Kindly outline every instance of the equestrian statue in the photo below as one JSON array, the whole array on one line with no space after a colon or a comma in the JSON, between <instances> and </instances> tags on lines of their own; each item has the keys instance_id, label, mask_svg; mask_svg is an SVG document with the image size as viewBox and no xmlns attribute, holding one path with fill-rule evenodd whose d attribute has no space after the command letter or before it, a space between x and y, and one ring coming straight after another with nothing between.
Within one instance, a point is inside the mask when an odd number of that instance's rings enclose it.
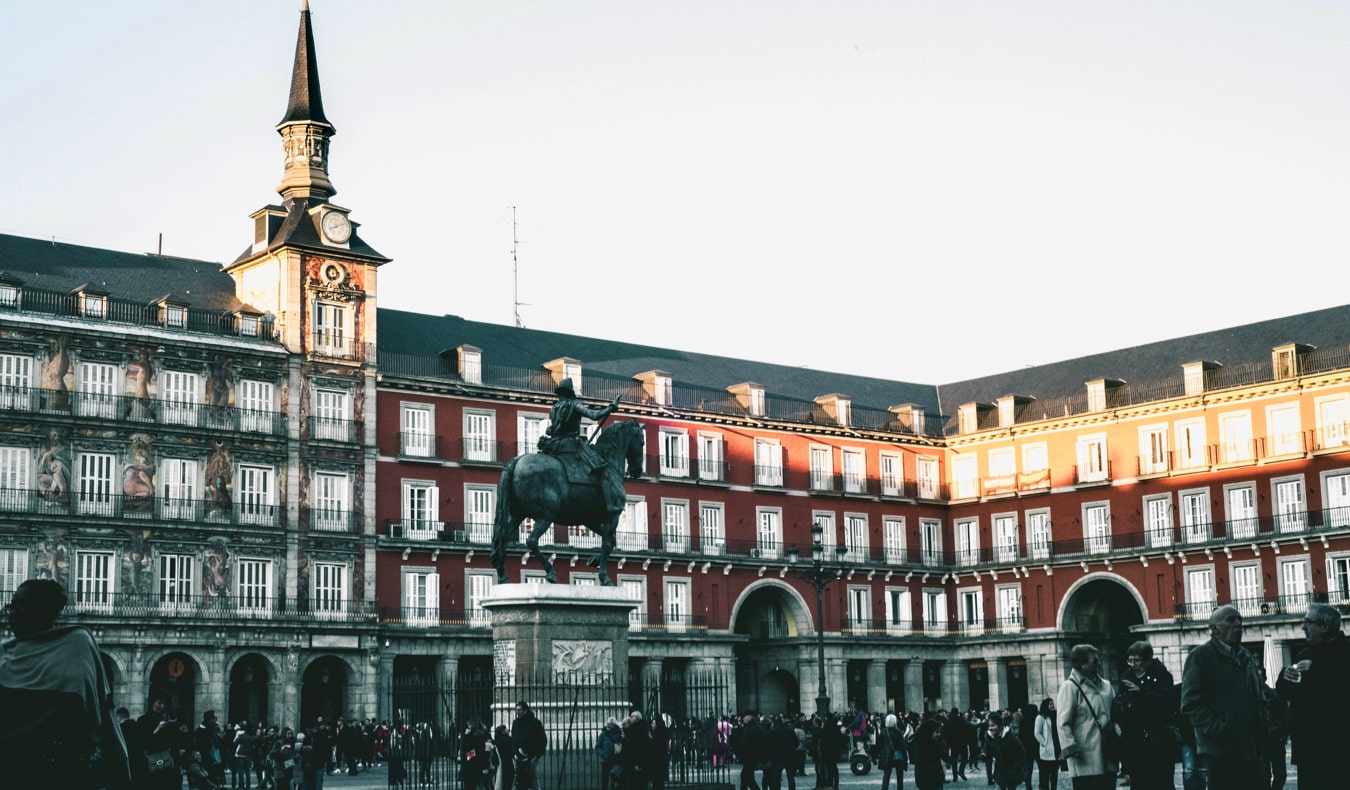
<instances>
[{"instance_id":1,"label":"equestrian statue","mask_svg":"<svg viewBox=\"0 0 1350 790\"><path fill-rule=\"evenodd\" d=\"M523 519L530 518L535 522L525 542L530 555L543 565L548 583L557 582L554 564L539 549L539 537L558 523L585 526L601 538L599 551L588 563L597 567L602 586L614 586L605 566L615 546L617 525L627 503L622 481L626 470L630 479L638 479L643 473L644 429L636 420L619 422L601 431L593 446L580 432L582 418L594 419L600 426L617 409L619 397L601 409L592 409L577 399L571 378L564 378L555 389L558 399L550 411L550 425L538 443L538 452L519 456L508 462L502 473L497 500L491 556L499 584L511 582L505 568L507 545L516 542Z\"/></svg>"}]
</instances>

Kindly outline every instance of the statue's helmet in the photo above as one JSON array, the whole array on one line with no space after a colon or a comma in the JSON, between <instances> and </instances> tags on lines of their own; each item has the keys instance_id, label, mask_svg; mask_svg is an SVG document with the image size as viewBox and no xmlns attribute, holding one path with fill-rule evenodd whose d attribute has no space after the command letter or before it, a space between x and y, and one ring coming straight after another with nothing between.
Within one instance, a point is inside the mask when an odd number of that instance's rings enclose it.
<instances>
[{"instance_id":1,"label":"statue's helmet","mask_svg":"<svg viewBox=\"0 0 1350 790\"><path fill-rule=\"evenodd\" d=\"M576 397L573 385L573 381L570 377L566 377L559 382L554 391L556 395L565 395L569 397Z\"/></svg>"}]
</instances>

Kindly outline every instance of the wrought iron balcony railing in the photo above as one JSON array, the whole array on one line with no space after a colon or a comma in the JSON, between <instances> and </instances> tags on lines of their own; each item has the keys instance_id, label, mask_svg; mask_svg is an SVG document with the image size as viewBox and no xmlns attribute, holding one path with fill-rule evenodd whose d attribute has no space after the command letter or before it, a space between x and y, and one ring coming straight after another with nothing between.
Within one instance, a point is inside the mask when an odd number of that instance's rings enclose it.
<instances>
[{"instance_id":1,"label":"wrought iron balcony railing","mask_svg":"<svg viewBox=\"0 0 1350 790\"><path fill-rule=\"evenodd\" d=\"M153 398L145 398L23 387L0 387L0 411L61 414L96 420L140 422L158 425L195 427L244 433L259 433L271 435L285 435L286 419L282 412L244 409L228 406L218 406Z\"/></svg>"},{"instance_id":2,"label":"wrought iron balcony railing","mask_svg":"<svg viewBox=\"0 0 1350 790\"><path fill-rule=\"evenodd\" d=\"M441 456L441 437L425 432L406 432L399 432L399 457L406 458L439 460Z\"/></svg>"},{"instance_id":3,"label":"wrought iron balcony railing","mask_svg":"<svg viewBox=\"0 0 1350 790\"><path fill-rule=\"evenodd\" d=\"M142 618L158 620L203 620L222 621L261 620L273 621L318 620L349 623L370 622L376 618L373 602L314 596L304 602L266 594L242 595L225 592L218 595L163 593L114 592L92 589L86 584L77 584L71 594L70 607L84 619L103 618L132 620Z\"/></svg>"},{"instance_id":4,"label":"wrought iron balcony railing","mask_svg":"<svg viewBox=\"0 0 1350 790\"><path fill-rule=\"evenodd\" d=\"M152 520L263 526L281 526L283 508L246 499L225 500L115 494L102 490L57 491L53 489L32 489L0 488L0 512L21 513L39 515L80 515L116 519Z\"/></svg>"},{"instance_id":5,"label":"wrought iron balcony railing","mask_svg":"<svg viewBox=\"0 0 1350 790\"><path fill-rule=\"evenodd\" d=\"M316 440L349 443L356 442L358 437L358 422L351 420L311 416L309 420L309 439Z\"/></svg>"}]
</instances>

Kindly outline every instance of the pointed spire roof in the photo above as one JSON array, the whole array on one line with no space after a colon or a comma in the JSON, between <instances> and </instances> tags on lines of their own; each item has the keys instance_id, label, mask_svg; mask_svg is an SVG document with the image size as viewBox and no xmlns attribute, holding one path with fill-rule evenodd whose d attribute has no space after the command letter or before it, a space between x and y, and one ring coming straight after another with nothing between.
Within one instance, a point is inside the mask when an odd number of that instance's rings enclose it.
<instances>
[{"instance_id":1,"label":"pointed spire roof","mask_svg":"<svg viewBox=\"0 0 1350 790\"><path fill-rule=\"evenodd\" d=\"M294 122L310 122L332 126L325 116L323 110L316 54L308 0L303 1L288 106L285 116L278 126Z\"/></svg>"}]
</instances>

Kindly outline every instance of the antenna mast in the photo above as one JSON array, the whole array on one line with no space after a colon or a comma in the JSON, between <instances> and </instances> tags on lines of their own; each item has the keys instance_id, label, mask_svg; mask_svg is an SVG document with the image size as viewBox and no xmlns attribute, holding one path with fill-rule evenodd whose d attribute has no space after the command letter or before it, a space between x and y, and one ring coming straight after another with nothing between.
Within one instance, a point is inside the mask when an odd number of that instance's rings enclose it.
<instances>
[{"instance_id":1,"label":"antenna mast","mask_svg":"<svg viewBox=\"0 0 1350 790\"><path fill-rule=\"evenodd\" d=\"M516 206L510 206L512 213L512 229L513 243L512 250L513 272L513 307L514 325L518 328L523 328L523 323L519 310L523 303L519 302L518 291L518 258L517 251L518 245L516 215Z\"/></svg>"}]
</instances>

